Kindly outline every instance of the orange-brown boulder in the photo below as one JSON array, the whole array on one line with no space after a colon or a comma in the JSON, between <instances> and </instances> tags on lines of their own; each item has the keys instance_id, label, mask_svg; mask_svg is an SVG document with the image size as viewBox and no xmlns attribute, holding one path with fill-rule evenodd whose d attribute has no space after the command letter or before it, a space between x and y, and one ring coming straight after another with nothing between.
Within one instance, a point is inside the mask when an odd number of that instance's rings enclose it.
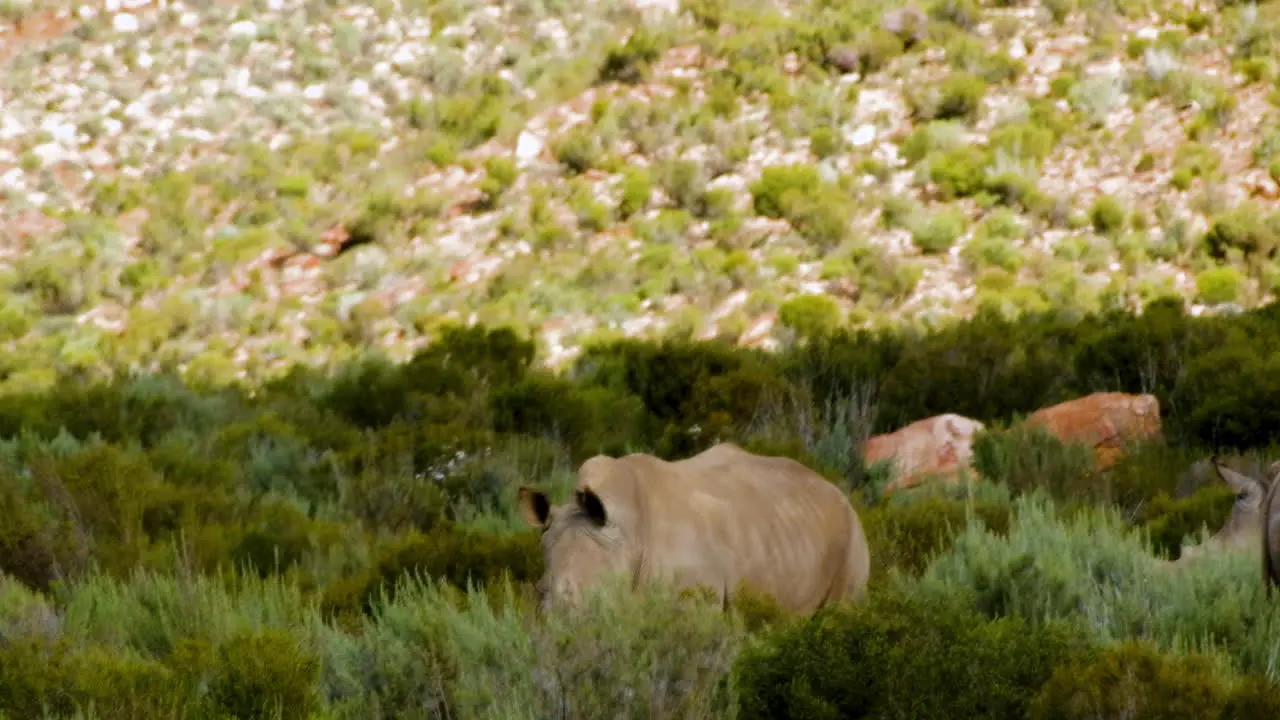
<instances>
[{"instance_id":1,"label":"orange-brown boulder","mask_svg":"<svg viewBox=\"0 0 1280 720\"><path fill-rule=\"evenodd\" d=\"M895 460L895 476L885 491L905 489L920 483L926 476L933 475L947 479L955 479L961 468L971 469L973 435L986 427L979 421L956 414L947 413L916 421L891 433L874 436L865 442L863 450L864 461L869 464L889 459Z\"/></svg>"},{"instance_id":2,"label":"orange-brown boulder","mask_svg":"<svg viewBox=\"0 0 1280 720\"><path fill-rule=\"evenodd\" d=\"M1112 467L1122 454L1125 445L1139 439L1159 437L1162 433L1159 401L1154 395L1113 392L1099 392L1038 410L1026 418L1025 425L1043 427L1060 440L1085 444L1094 447L1097 469L1104 470Z\"/></svg>"}]
</instances>

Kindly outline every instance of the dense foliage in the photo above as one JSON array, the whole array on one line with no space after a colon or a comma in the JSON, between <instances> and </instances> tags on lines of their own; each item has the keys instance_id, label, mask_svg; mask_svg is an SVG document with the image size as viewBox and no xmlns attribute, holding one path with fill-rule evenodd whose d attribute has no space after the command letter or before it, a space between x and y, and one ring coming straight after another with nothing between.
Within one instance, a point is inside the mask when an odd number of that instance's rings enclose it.
<instances>
[{"instance_id":1,"label":"dense foliage","mask_svg":"<svg viewBox=\"0 0 1280 720\"><path fill-rule=\"evenodd\" d=\"M262 388L185 384L175 376L124 376L103 383L69 376L48 392L0 397L0 717L203 717L544 717L549 715L646 717L1036 717L1255 717L1280 702L1269 684L1280 643L1280 609L1264 602L1254 560L1218 557L1177 575L1158 572L1156 558L1224 522L1232 497L1218 485L1187 486L1182 471L1214 448L1251 456L1270 452L1280 306L1227 318L1189 318L1175 305L1156 304L1140 316L1040 317L1016 324L990 314L937 333L821 334L785 353L770 355L713 343L620 341L594 346L563 376L537 370L534 344L509 329L453 326L406 364L372 357L330 374L300 369ZM649 451L675 459L720 440L801 459L847 490L864 518L874 557L871 603L794 619L747 595L730 616L690 603L606 596L579 618L536 618L528 594L542 567L537 535L519 523L513 504L515 486L535 481L563 497L575 466L591 454ZM977 482L882 495L885 467L866 467L857 450L860 438L939 412L962 412L992 424L979 438ZM1167 438L1135 447L1107 474L1094 472L1076 448L1017 425L1020 415L1095 390L1153 391L1161 400Z\"/></svg>"}]
</instances>

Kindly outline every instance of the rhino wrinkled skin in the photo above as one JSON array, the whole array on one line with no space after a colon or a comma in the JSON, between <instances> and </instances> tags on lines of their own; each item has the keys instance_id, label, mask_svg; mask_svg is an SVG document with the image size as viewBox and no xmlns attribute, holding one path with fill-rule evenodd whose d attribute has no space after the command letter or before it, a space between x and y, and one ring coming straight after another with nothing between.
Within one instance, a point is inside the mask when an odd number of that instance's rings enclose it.
<instances>
[{"instance_id":1,"label":"rhino wrinkled skin","mask_svg":"<svg viewBox=\"0 0 1280 720\"><path fill-rule=\"evenodd\" d=\"M787 610L807 612L840 600L858 601L864 594L870 570L869 549L859 517L840 490L815 472L789 458L756 455L730 443L721 443L691 458L670 462L642 452L621 457L595 456L585 461L579 469L574 502L552 506L546 494L530 487L518 488L520 513L528 524L543 529L542 542L546 570L538 585L543 611L566 600L570 605L612 571L629 576L633 588L660 580L672 582L678 590L709 586L725 607L741 582L767 594Z\"/></svg>"}]
</instances>

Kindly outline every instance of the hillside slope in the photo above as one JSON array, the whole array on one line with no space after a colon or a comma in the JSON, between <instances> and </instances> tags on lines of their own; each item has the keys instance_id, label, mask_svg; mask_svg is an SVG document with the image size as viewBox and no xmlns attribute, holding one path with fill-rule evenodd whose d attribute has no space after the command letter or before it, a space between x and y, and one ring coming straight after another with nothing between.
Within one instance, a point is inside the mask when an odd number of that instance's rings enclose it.
<instances>
[{"instance_id":1,"label":"hillside slope","mask_svg":"<svg viewBox=\"0 0 1280 720\"><path fill-rule=\"evenodd\" d=\"M447 320L508 322L541 335L548 362L561 363L590 335L683 332L769 346L823 323L941 322L988 304L1009 313L1054 306L1096 310L1177 293L1201 309L1267 302L1280 277L1272 260L1280 225L1272 210L1280 167L1274 105L1276 6L1208 8L1163 1L1074 5L1071 0L1003 4L945 0L920 5L722 0L577 2L385 0L337 8L323 0L177 3L118 0L58 13L52 0L6 0L0 4L0 323L5 389L47 384L59 366L93 371L106 363L176 366L208 379L262 374L295 362L333 361L365 344L404 356Z\"/></svg>"}]
</instances>

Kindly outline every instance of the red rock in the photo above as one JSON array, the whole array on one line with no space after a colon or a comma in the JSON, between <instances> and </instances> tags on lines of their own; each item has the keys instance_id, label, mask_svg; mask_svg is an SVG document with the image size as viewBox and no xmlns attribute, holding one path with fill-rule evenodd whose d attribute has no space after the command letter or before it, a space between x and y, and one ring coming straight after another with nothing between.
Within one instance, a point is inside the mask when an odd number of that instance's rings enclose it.
<instances>
[{"instance_id":1,"label":"red rock","mask_svg":"<svg viewBox=\"0 0 1280 720\"><path fill-rule=\"evenodd\" d=\"M1121 455L1125 445L1139 439L1159 437L1162 433L1159 400L1152 394L1139 395L1116 392L1100 392L1038 410L1025 419L1025 425L1043 427L1060 440L1087 444L1094 448L1097 466L1101 470L1112 467Z\"/></svg>"},{"instance_id":2,"label":"red rock","mask_svg":"<svg viewBox=\"0 0 1280 720\"><path fill-rule=\"evenodd\" d=\"M908 488L920 483L928 475L936 475L945 479L954 480L961 469L971 469L973 435L986 427L979 421L956 414L947 413L916 421L893 432L872 437L864 443L863 452L864 461L868 464L893 458L896 462L895 476L885 490L890 491Z\"/></svg>"}]
</instances>

